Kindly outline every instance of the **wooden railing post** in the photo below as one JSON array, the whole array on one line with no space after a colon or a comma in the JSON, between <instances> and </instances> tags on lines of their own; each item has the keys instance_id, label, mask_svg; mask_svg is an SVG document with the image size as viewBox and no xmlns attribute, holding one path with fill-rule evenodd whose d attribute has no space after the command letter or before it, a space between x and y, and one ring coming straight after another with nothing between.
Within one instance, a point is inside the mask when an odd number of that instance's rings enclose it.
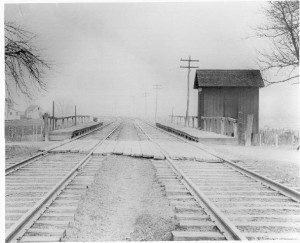
<instances>
[{"instance_id":1,"label":"wooden railing post","mask_svg":"<svg viewBox=\"0 0 300 243\"><path fill-rule=\"evenodd\" d=\"M224 118L221 118L220 121L221 125L220 123L221 129L221 134L225 134L225 126L224 121L225 123Z\"/></svg>"},{"instance_id":2,"label":"wooden railing post","mask_svg":"<svg viewBox=\"0 0 300 243\"><path fill-rule=\"evenodd\" d=\"M237 127L237 123L235 122L233 122L233 130L235 139L237 136L238 138Z\"/></svg>"}]
</instances>

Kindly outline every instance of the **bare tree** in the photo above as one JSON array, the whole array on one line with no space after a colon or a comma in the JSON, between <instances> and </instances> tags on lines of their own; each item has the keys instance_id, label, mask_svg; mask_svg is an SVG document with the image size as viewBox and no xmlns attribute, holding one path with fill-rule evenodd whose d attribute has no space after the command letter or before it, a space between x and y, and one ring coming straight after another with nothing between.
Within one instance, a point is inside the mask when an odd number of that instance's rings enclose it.
<instances>
[{"instance_id":1,"label":"bare tree","mask_svg":"<svg viewBox=\"0 0 300 243\"><path fill-rule=\"evenodd\" d=\"M31 99L33 98L36 91L46 90L46 84L43 78L45 68L50 68L49 64L39 56L38 51L35 47L32 41L36 36L32 33L26 30L14 23L10 22L5 24L5 71L6 77L5 79L6 89L10 97L12 89L15 89L17 93L19 91L27 97Z\"/></svg>"},{"instance_id":2,"label":"bare tree","mask_svg":"<svg viewBox=\"0 0 300 243\"><path fill-rule=\"evenodd\" d=\"M263 52L259 52L259 63L263 71L272 70L282 74L284 73L285 78L275 81L271 81L265 80L266 84L268 85L281 82L285 82L299 77L297 70L299 66L299 1L270 1L264 11L267 20L266 24L257 28L257 36L263 38L268 38L271 42L271 46L270 50L264 50Z\"/></svg>"}]
</instances>

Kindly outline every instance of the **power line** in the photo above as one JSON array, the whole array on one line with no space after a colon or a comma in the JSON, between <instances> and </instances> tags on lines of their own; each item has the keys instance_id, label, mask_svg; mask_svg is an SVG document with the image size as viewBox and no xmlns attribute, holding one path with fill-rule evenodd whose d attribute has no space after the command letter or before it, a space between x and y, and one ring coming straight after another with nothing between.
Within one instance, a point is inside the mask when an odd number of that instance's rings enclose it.
<instances>
[{"instance_id":1,"label":"power line","mask_svg":"<svg viewBox=\"0 0 300 243\"><path fill-rule=\"evenodd\" d=\"M186 113L185 126L188 126L189 107L189 96L190 92L189 85L190 87L189 82L190 69L193 68L199 68L195 66L191 66L191 62L199 62L199 60L195 60L191 59L190 55L189 58L190 59L182 59L179 61L188 62L188 66L180 66L180 68L188 68L187 85L187 106Z\"/></svg>"},{"instance_id":2,"label":"power line","mask_svg":"<svg viewBox=\"0 0 300 243\"><path fill-rule=\"evenodd\" d=\"M153 84L153 89L157 90L156 91L156 99L155 114L155 122L157 118L157 111L158 97L158 90L163 88L161 86L160 84L155 84L154 86Z\"/></svg>"}]
</instances>

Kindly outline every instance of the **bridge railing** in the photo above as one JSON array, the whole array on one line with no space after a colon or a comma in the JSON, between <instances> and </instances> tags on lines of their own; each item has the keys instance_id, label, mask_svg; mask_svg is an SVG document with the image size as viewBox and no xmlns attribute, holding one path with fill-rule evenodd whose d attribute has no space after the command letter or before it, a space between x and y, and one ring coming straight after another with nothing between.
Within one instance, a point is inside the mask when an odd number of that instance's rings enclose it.
<instances>
[{"instance_id":1,"label":"bridge railing","mask_svg":"<svg viewBox=\"0 0 300 243\"><path fill-rule=\"evenodd\" d=\"M90 121L91 117L86 115L67 116L63 117L57 117L49 116L48 112L47 114L46 112L43 117L44 123L44 135L46 131L51 131L55 130L69 127L73 126Z\"/></svg>"},{"instance_id":2,"label":"bridge railing","mask_svg":"<svg viewBox=\"0 0 300 243\"><path fill-rule=\"evenodd\" d=\"M217 133L233 137L237 137L237 119L232 118L228 117L201 117L201 118L203 121L203 130Z\"/></svg>"},{"instance_id":3,"label":"bridge railing","mask_svg":"<svg viewBox=\"0 0 300 243\"><path fill-rule=\"evenodd\" d=\"M171 122L178 125L185 125L186 123L185 124L186 117L184 116L175 116L170 115ZM196 116L188 116L188 127L197 128L198 128L198 117Z\"/></svg>"},{"instance_id":4,"label":"bridge railing","mask_svg":"<svg viewBox=\"0 0 300 243\"><path fill-rule=\"evenodd\" d=\"M237 119L232 118L228 117L200 117L203 122L203 130L217 133L229 136L236 137L237 137ZM186 123L185 124L186 117L184 116L175 116L170 115L170 119L172 123L179 125L185 125ZM198 117L196 116L188 116L188 121L187 123L188 127L197 128L198 128Z\"/></svg>"}]
</instances>

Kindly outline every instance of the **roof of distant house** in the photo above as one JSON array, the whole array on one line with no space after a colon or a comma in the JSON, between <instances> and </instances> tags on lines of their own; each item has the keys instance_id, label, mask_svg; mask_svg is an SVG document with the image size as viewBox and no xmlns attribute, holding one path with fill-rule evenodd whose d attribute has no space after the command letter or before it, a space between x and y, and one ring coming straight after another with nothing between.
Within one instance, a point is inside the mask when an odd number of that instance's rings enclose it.
<instances>
[{"instance_id":1,"label":"roof of distant house","mask_svg":"<svg viewBox=\"0 0 300 243\"><path fill-rule=\"evenodd\" d=\"M29 111L33 111L37 108L39 108L39 106L37 105L31 105L26 109L27 113Z\"/></svg>"},{"instance_id":2,"label":"roof of distant house","mask_svg":"<svg viewBox=\"0 0 300 243\"><path fill-rule=\"evenodd\" d=\"M214 69L207 70L197 69L194 84L194 89L201 87L264 87L264 83L261 75L260 70L212 70Z\"/></svg>"}]
</instances>

